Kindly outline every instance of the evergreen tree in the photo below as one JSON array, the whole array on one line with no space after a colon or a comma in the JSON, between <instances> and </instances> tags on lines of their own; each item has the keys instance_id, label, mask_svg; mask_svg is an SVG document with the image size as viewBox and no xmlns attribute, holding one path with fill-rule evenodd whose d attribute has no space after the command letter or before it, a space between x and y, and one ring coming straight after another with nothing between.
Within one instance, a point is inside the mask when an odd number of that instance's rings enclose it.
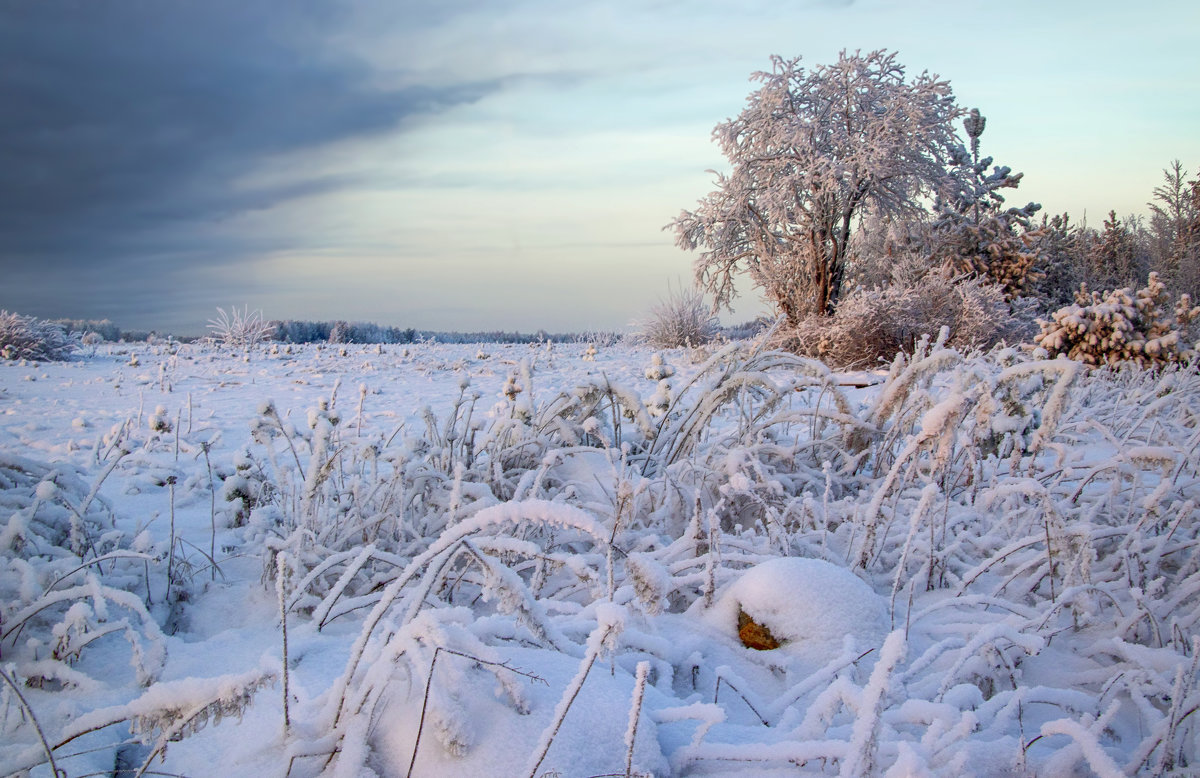
<instances>
[{"instance_id":1,"label":"evergreen tree","mask_svg":"<svg viewBox=\"0 0 1200 778\"><path fill-rule=\"evenodd\" d=\"M1200 295L1200 177L1189 182L1186 171L1179 160L1174 160L1168 168L1163 170L1163 183L1154 189L1152 201L1147 204L1151 212L1150 229L1152 236L1152 265L1172 288L1195 296Z\"/></svg>"},{"instance_id":2,"label":"evergreen tree","mask_svg":"<svg viewBox=\"0 0 1200 778\"><path fill-rule=\"evenodd\" d=\"M998 284L1009 299L1021 295L1036 282L1043 271L1038 267L1044 229L1033 224L1032 217L1042 206L1031 202L1022 207L1004 207L1004 198L999 190L1018 187L1023 174L1014 174L1008 166L993 166L993 157L979 157L980 138L986 125L986 118L973 108L963 122L970 144L970 151L962 150L957 160L956 180L962 183L953 198L937 203L937 213L929 239L929 252L936 263L948 262L956 272L974 274Z\"/></svg>"},{"instance_id":3,"label":"evergreen tree","mask_svg":"<svg viewBox=\"0 0 1200 778\"><path fill-rule=\"evenodd\" d=\"M1088 267L1089 283L1093 288L1113 289L1129 286L1136 286L1140 275L1138 249L1134 233L1116 217L1115 211L1110 211L1096 242L1089 255Z\"/></svg>"},{"instance_id":4,"label":"evergreen tree","mask_svg":"<svg viewBox=\"0 0 1200 778\"><path fill-rule=\"evenodd\" d=\"M1093 232L1080 225L1072 224L1069 215L1065 214L1051 216L1043 216L1039 227L1037 276L1027 291L1041 300L1042 305L1051 311L1073 302L1081 284L1086 282L1088 277L1087 268L1093 242Z\"/></svg>"}]
</instances>

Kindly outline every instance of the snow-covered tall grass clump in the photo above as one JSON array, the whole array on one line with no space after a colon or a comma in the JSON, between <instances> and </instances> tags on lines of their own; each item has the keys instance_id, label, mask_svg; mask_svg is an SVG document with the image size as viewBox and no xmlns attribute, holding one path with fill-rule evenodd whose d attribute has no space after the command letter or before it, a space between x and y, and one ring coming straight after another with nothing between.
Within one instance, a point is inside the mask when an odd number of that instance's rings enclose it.
<instances>
[{"instance_id":1,"label":"snow-covered tall grass clump","mask_svg":"<svg viewBox=\"0 0 1200 778\"><path fill-rule=\"evenodd\" d=\"M666 349L688 346L700 346L716 338L719 331L719 322L699 291L688 289L672 290L652 307L648 315L636 325L637 338L653 348Z\"/></svg>"},{"instance_id":2,"label":"snow-covered tall grass clump","mask_svg":"<svg viewBox=\"0 0 1200 778\"><path fill-rule=\"evenodd\" d=\"M210 320L207 326L214 341L229 347L241 349L252 347L271 338L275 330L275 326L264 319L261 310L252 310L247 306L240 310L233 305L228 312L223 308L218 307L216 318Z\"/></svg>"}]
</instances>

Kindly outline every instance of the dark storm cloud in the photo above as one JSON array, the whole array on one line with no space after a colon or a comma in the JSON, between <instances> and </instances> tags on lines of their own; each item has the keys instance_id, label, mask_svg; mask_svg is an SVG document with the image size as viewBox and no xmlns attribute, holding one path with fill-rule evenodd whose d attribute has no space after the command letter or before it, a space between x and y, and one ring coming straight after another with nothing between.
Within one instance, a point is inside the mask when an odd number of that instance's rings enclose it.
<instances>
[{"instance_id":1,"label":"dark storm cloud","mask_svg":"<svg viewBox=\"0 0 1200 778\"><path fill-rule=\"evenodd\" d=\"M408 117L481 96L487 87L382 89L367 66L322 44L340 22L335 4L244 0L33 0L0 3L0 269L65 269L171 253L188 241L215 239L203 226L228 216L351 183L335 176L289 176L289 183L252 188L233 184L251 173L263 158L391 130Z\"/></svg>"}]
</instances>

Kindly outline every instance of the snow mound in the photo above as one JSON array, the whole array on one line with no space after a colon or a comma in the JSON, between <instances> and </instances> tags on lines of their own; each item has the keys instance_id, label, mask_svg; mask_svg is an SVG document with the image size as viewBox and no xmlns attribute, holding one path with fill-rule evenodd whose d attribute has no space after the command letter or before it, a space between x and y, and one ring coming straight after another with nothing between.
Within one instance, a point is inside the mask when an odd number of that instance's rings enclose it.
<instances>
[{"instance_id":1,"label":"snow mound","mask_svg":"<svg viewBox=\"0 0 1200 778\"><path fill-rule=\"evenodd\" d=\"M784 557L756 565L727 587L710 614L723 627L737 631L739 609L765 628L782 644L781 649L813 659L840 653L846 635L852 635L858 648L878 647L888 632L887 610L884 601L864 582L848 570L818 559Z\"/></svg>"}]
</instances>

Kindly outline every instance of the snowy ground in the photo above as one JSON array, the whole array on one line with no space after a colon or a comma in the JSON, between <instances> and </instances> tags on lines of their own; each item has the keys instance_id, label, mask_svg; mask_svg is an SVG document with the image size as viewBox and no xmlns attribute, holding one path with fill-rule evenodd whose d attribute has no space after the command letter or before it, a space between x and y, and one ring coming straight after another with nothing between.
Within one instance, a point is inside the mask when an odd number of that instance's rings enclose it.
<instances>
[{"instance_id":1,"label":"snowy ground","mask_svg":"<svg viewBox=\"0 0 1200 778\"><path fill-rule=\"evenodd\" d=\"M1199 763L1196 625L1200 615L1200 382L1195 371L1088 373L1065 361L1037 362L1015 353L969 358L935 347L876 375L834 376L819 365L738 345L705 353L608 347L586 360L584 346L261 347L249 355L200 346L108 346L64 364L0 363L0 773L65 774L310 775L1067 775L1186 774ZM738 635L748 618L779 647L748 649Z\"/></svg>"}]
</instances>

